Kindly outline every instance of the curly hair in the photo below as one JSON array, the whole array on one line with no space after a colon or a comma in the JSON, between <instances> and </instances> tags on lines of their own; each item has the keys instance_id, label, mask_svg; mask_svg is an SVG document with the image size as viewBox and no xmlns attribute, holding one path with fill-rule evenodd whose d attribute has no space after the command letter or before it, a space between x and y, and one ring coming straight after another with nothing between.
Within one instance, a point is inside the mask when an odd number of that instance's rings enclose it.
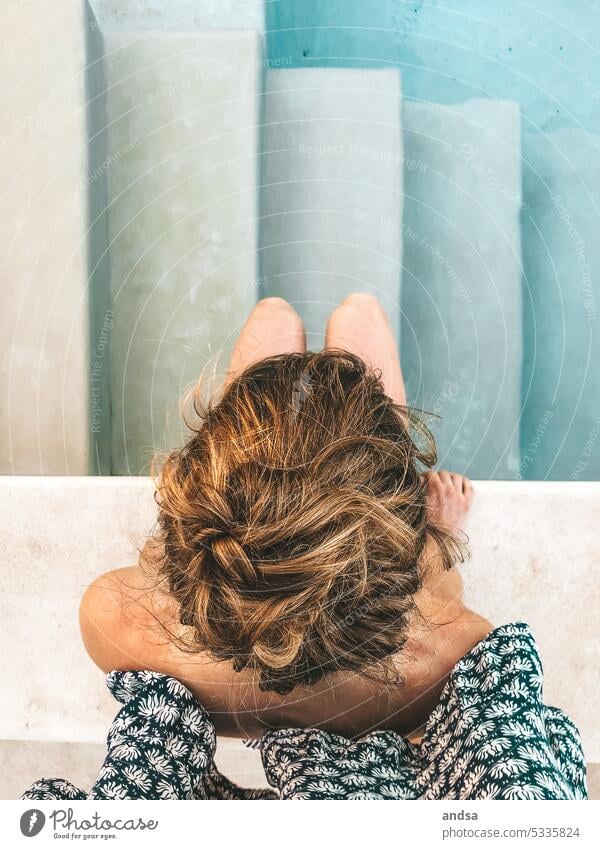
<instances>
[{"instance_id":1,"label":"curly hair","mask_svg":"<svg viewBox=\"0 0 600 849\"><path fill-rule=\"evenodd\" d=\"M207 652L216 660L230 660L237 671L248 669L256 673L260 689L283 694L337 671L365 672L385 663L406 643L408 626L423 576L421 559L428 537L435 542L444 567L449 568L462 556L461 543L448 531L431 523L426 512L426 481L422 473L436 462L435 444L429 430L413 411L395 404L385 393L378 375L350 352L330 351L274 356L252 365L228 385L220 399L195 410L201 418L186 446L168 456L157 485L158 523L155 540L159 544L158 575L177 604L180 622L187 627L186 649Z\"/></svg>"}]
</instances>

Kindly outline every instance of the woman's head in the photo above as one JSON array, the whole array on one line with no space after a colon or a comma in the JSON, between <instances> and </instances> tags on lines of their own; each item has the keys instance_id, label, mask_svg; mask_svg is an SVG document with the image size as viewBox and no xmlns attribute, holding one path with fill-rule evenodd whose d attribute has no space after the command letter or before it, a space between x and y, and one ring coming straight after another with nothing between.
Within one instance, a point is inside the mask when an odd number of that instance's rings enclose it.
<instances>
[{"instance_id":1,"label":"woman's head","mask_svg":"<svg viewBox=\"0 0 600 849\"><path fill-rule=\"evenodd\" d=\"M344 352L327 351L272 357L253 365L230 383L219 401L206 407L189 443L166 460L158 487L160 571L178 605L181 622L189 627L191 647L221 660L232 660L236 670L255 670L261 689L284 693L336 671L364 671L385 661L403 646L422 575L420 563L427 538L434 539L445 566L452 565L459 553L455 539L428 521L423 470L435 463L435 447L429 432L414 415L392 404L377 377L359 358Z\"/></svg>"}]
</instances>

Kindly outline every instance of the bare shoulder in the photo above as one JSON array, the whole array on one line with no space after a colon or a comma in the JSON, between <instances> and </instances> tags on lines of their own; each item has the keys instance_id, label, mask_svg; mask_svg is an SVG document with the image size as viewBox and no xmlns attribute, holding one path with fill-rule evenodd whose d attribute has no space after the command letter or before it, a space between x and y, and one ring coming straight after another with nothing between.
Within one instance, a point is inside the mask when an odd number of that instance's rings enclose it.
<instances>
[{"instance_id":1,"label":"bare shoulder","mask_svg":"<svg viewBox=\"0 0 600 849\"><path fill-rule=\"evenodd\" d=\"M105 671L113 669L136 669L147 668L149 651L155 659L165 641L156 600L148 586L147 579L138 565L107 572L96 579L86 590L80 604L79 616L81 633L86 650L94 662Z\"/></svg>"}]
</instances>

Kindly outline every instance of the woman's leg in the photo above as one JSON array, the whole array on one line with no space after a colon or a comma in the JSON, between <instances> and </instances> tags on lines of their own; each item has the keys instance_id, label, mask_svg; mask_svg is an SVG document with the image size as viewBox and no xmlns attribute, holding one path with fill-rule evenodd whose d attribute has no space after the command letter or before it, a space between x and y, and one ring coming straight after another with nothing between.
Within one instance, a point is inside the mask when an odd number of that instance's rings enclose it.
<instances>
[{"instance_id":1,"label":"woman's leg","mask_svg":"<svg viewBox=\"0 0 600 849\"><path fill-rule=\"evenodd\" d=\"M326 333L326 348L337 348L345 350L358 356L374 369L381 371L383 385L387 394L399 405L406 406L406 392L400 364L397 342L386 315L379 301L374 296L364 293L352 293L331 314L328 321Z\"/></svg>"},{"instance_id":2,"label":"woman's leg","mask_svg":"<svg viewBox=\"0 0 600 849\"><path fill-rule=\"evenodd\" d=\"M268 297L259 301L246 321L237 339L231 358L226 379L226 383L238 376L245 368L258 361L267 357L285 353L304 352L307 348L304 328L301 318L291 305L280 297Z\"/></svg>"}]
</instances>

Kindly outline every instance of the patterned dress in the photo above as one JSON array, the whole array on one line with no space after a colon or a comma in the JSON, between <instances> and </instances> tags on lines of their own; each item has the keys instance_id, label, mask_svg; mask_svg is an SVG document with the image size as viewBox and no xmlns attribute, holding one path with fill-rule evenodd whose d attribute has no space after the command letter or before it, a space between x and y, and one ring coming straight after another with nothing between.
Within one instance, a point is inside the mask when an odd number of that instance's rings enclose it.
<instances>
[{"instance_id":1,"label":"patterned dress","mask_svg":"<svg viewBox=\"0 0 600 849\"><path fill-rule=\"evenodd\" d=\"M185 799L230 798L341 799L587 799L584 758L578 729L562 710L542 703L542 667L534 638L527 624L515 623L496 628L457 663L429 720L420 745L411 744L394 731L375 731L356 741L315 729L285 729L266 732L259 743L265 772L272 790L242 790L218 772L214 764L216 733L209 715L182 684L171 677L151 672L111 672L107 677L108 688L123 705L108 733L106 759L89 794L62 779L41 779L22 796L27 799Z\"/></svg>"}]
</instances>

